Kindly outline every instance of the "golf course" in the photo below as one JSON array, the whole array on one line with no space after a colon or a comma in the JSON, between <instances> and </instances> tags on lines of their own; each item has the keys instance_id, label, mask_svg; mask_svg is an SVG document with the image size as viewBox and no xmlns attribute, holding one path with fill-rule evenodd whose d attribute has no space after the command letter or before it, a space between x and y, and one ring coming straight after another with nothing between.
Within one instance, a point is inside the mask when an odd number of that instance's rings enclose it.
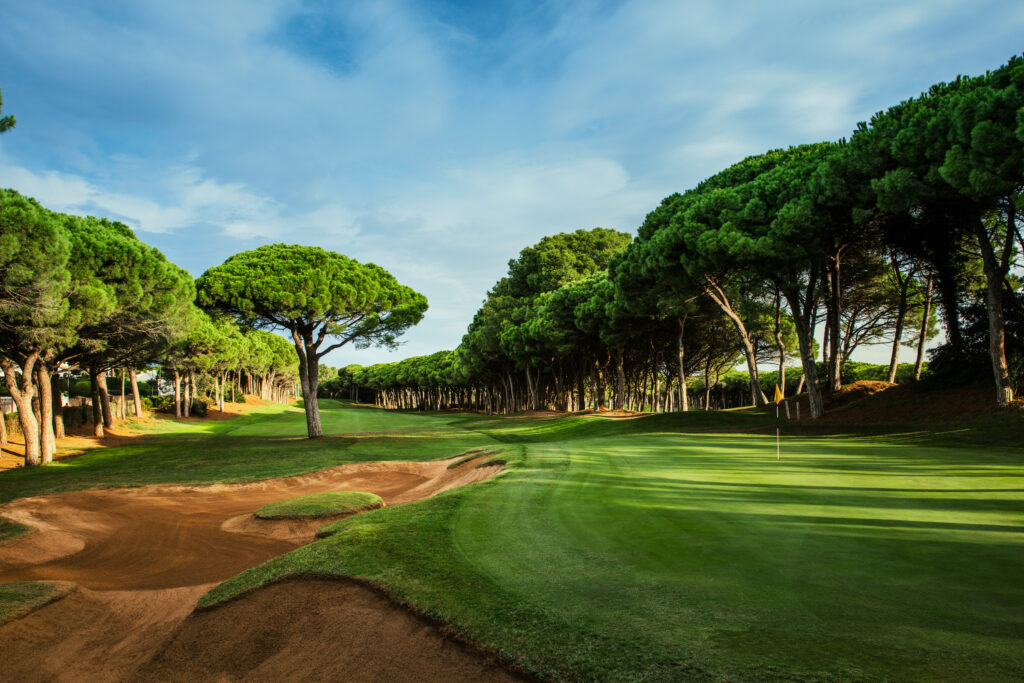
<instances>
[{"instance_id":1,"label":"golf course","mask_svg":"<svg viewBox=\"0 0 1024 683\"><path fill-rule=\"evenodd\" d=\"M285 671L295 678L314 676L334 641L358 642L362 660L377 661L365 678L381 678L402 651L401 672L422 671L422 679L504 680L516 677L592 680L1013 680L1024 674L1024 464L1020 459L1021 414L1018 410L923 430L791 429L776 452L774 411L751 409L616 418L549 414L494 416L449 412L401 412L321 399L324 439L306 440L302 408L266 403L228 421L139 421L135 439L43 468L8 471L0 479L0 515L11 522L59 519L59 509L104 495L93 511L123 510L133 496L149 542L83 514L60 528L67 554L19 561L19 548L53 532L31 529L0 544L0 571L17 575L0 593L4 650L0 671L9 680L56 665L96 677L101 661L112 679L264 678ZM249 520L262 505L312 492L355 490L381 495L386 505L350 516L286 522ZM337 597L337 607L416 621L417 626L375 632L364 618L317 623L326 596ZM118 596L118 620L98 620L95 596ZM204 517L229 543L208 535L181 544ZM45 638L56 622L68 633L88 630L92 638ZM286 618L288 637L270 637Z\"/></svg>"}]
</instances>

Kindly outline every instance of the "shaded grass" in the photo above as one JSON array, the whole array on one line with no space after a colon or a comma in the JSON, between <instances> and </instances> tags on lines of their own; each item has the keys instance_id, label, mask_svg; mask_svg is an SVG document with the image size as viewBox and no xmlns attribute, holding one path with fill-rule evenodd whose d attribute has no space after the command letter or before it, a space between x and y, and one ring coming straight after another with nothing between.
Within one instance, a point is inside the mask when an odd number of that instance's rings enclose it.
<instances>
[{"instance_id":1,"label":"shaded grass","mask_svg":"<svg viewBox=\"0 0 1024 683\"><path fill-rule=\"evenodd\" d=\"M0 584L0 625L24 616L67 595L75 589L75 583L56 581L26 581Z\"/></svg>"},{"instance_id":2,"label":"shaded grass","mask_svg":"<svg viewBox=\"0 0 1024 683\"><path fill-rule=\"evenodd\" d=\"M253 514L260 519L290 519L323 517L361 512L382 507L383 501L380 496L372 493L352 491L340 491L311 494L274 502L260 508Z\"/></svg>"}]
</instances>

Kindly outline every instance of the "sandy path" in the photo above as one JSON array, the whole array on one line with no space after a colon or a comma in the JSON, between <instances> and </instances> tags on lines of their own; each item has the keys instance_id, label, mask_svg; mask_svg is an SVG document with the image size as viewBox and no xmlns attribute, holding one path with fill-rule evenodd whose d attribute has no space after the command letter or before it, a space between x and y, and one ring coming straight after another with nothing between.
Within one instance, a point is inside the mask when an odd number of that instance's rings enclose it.
<instances>
[{"instance_id":1,"label":"sandy path","mask_svg":"<svg viewBox=\"0 0 1024 683\"><path fill-rule=\"evenodd\" d=\"M187 619L198 597L219 581L312 540L317 524L254 521L250 513L266 503L299 495L334 490L362 490L379 494L388 506L419 499L496 474L500 467L475 468L475 460L448 471L449 460L423 463L368 463L347 465L307 475L247 484L200 486L152 486L130 489L93 490L22 499L0 506L0 514L36 528L38 532L0 546L0 582L51 579L77 582L80 588L70 596L0 628L0 680L126 680L164 647L172 647L162 661L190 661L190 679L243 675L278 679L270 670L245 669L253 660L223 663L219 654L210 661L203 652L233 652L255 639L266 647L256 649L259 660L274 659L284 673L291 659L306 657L312 644L336 637L332 629L343 623L365 624L368 609L389 624L383 631L356 627L351 647L364 649L369 662L381 661L382 670L361 680L383 679L392 652L405 646L411 656L423 649L426 665L440 654L423 648L429 637L416 645L382 642L380 633L407 633L416 619L366 588L350 585L308 590L295 583L263 590L230 606L247 614L241 622L225 608ZM422 623L416 628L432 633L441 652L465 659L465 680L480 679L483 663L478 655L447 643L435 628ZM187 637L197 623L222 623L222 641ZM262 639L257 634L283 626L298 625L303 637ZM288 592L289 617L267 607L267 592L276 595ZM302 628L305 611L321 615L330 633ZM146 679L166 679L171 673L151 665ZM336 643L314 650L336 654ZM328 599L340 601L326 610L324 592ZM492 678L505 675L494 669ZM460 679L454 672L446 680Z\"/></svg>"}]
</instances>

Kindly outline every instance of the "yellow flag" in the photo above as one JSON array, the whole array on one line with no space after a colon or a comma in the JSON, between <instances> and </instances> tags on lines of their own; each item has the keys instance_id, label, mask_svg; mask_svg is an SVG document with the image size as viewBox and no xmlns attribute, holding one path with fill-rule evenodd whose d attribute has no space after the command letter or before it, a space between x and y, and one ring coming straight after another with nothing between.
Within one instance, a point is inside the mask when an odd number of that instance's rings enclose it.
<instances>
[{"instance_id":1,"label":"yellow flag","mask_svg":"<svg viewBox=\"0 0 1024 683\"><path fill-rule=\"evenodd\" d=\"M784 397L778 385L776 385L774 399L774 403L777 405L783 401Z\"/></svg>"}]
</instances>

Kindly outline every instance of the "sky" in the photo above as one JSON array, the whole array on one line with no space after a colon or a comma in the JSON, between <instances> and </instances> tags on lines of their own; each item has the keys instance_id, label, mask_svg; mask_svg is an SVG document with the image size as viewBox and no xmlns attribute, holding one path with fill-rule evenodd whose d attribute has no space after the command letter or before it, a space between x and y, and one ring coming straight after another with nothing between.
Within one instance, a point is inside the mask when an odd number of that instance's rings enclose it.
<instances>
[{"instance_id":1,"label":"sky","mask_svg":"<svg viewBox=\"0 0 1024 683\"><path fill-rule=\"evenodd\" d=\"M331 365L384 362L456 347L489 288L506 272L508 260L545 235L599 226L633 233L659 202L749 155L775 148L849 136L860 120L959 74L982 74L1024 51L1024 3L1012 0L928 1L540 2L508 1L340 2L289 0L69 1L8 2L0 12L0 82L4 114L17 116L17 127L0 137L0 184L34 197L50 209L119 219L196 277L239 251L279 242L315 245L380 265L428 298L431 308L397 351L344 349L325 359ZM881 345L854 358L887 362L888 350Z\"/></svg>"}]
</instances>

